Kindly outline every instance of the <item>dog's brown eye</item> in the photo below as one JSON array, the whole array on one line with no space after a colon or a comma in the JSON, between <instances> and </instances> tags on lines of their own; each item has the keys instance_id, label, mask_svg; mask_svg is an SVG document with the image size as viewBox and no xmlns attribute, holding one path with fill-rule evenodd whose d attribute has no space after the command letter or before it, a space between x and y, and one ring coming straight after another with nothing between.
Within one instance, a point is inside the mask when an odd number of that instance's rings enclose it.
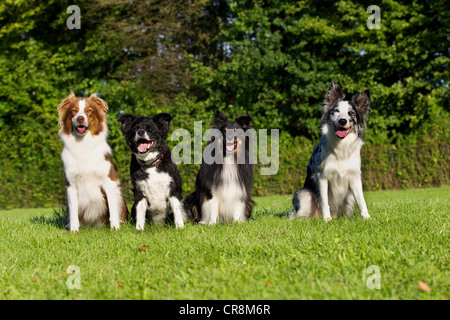
<instances>
[{"instance_id":1,"label":"dog's brown eye","mask_svg":"<svg viewBox=\"0 0 450 320\"><path fill-rule=\"evenodd\" d=\"M78 111L74 108L72 108L71 111L72 115L75 115L77 112Z\"/></svg>"}]
</instances>

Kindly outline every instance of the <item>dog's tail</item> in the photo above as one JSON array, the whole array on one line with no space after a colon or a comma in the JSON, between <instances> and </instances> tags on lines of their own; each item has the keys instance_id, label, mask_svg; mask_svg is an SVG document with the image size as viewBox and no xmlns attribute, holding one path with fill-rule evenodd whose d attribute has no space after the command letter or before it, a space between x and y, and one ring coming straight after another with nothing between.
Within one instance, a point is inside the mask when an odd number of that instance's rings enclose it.
<instances>
[{"instance_id":1,"label":"dog's tail","mask_svg":"<svg viewBox=\"0 0 450 320\"><path fill-rule=\"evenodd\" d=\"M187 213L189 219L191 219L195 222L199 222L201 218L200 215L197 205L195 192L190 194L183 200L183 205L186 213Z\"/></svg>"}]
</instances>

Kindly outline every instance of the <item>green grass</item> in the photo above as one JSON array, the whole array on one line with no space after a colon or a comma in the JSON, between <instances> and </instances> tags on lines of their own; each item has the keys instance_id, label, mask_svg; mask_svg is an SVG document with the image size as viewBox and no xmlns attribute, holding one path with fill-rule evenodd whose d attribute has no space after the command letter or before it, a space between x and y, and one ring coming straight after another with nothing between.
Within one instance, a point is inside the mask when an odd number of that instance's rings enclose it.
<instances>
[{"instance_id":1,"label":"green grass","mask_svg":"<svg viewBox=\"0 0 450 320\"><path fill-rule=\"evenodd\" d=\"M254 220L239 224L232 223L213 226L201 226L188 223L182 231L170 226L146 225L145 231L138 233L131 224L124 224L119 231L111 231L108 227L96 228L82 228L75 235L62 228L60 217L51 209L28 209L0 211L0 299L268 299L448 299L450 285L449 250L449 216L450 188L420 190L367 192L366 198L372 219L366 222L358 216L351 218L346 217L326 223L320 219L286 220L286 214L291 206L291 196L275 196L255 199ZM381 289L368 289L365 271L371 264L380 267ZM71 276L66 270L71 264L80 267L81 289L68 289L66 283ZM431 287L431 293L419 290L419 280Z\"/></svg>"}]
</instances>

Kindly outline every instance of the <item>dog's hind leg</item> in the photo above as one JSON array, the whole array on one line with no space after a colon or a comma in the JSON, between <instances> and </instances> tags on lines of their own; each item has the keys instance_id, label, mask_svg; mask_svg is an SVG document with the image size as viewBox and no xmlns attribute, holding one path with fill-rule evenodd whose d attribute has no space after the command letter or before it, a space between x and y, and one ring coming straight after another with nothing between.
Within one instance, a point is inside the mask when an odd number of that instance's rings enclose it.
<instances>
[{"instance_id":1,"label":"dog's hind leg","mask_svg":"<svg viewBox=\"0 0 450 320\"><path fill-rule=\"evenodd\" d=\"M350 190L346 196L344 200L339 209L340 212L342 212L349 217L353 217L353 215L355 200L353 193Z\"/></svg>"},{"instance_id":2,"label":"dog's hind leg","mask_svg":"<svg viewBox=\"0 0 450 320\"><path fill-rule=\"evenodd\" d=\"M186 219L191 219L197 223L200 219L200 214L197 207L195 199L195 192L190 194L182 201L182 203L183 207L186 214Z\"/></svg>"},{"instance_id":3,"label":"dog's hind leg","mask_svg":"<svg viewBox=\"0 0 450 320\"><path fill-rule=\"evenodd\" d=\"M251 217L253 207L255 204L254 200L248 199L246 201L246 206L245 213L246 219L250 219Z\"/></svg>"},{"instance_id":4,"label":"dog's hind leg","mask_svg":"<svg viewBox=\"0 0 450 320\"><path fill-rule=\"evenodd\" d=\"M317 204L315 199L315 195L310 190L306 189L302 189L297 191L294 195L293 200L293 209L288 214L288 218L291 219L303 217L312 217L318 215L320 215L320 211Z\"/></svg>"}]
</instances>

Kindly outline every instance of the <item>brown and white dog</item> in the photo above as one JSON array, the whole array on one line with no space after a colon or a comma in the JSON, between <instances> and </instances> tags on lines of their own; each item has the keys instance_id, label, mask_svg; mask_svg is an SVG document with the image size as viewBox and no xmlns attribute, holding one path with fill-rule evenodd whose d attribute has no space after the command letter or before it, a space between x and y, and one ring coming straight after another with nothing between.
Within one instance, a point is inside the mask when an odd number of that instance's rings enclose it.
<instances>
[{"instance_id":1,"label":"brown and white dog","mask_svg":"<svg viewBox=\"0 0 450 320\"><path fill-rule=\"evenodd\" d=\"M70 231L78 231L80 225L100 226L104 224L109 217L111 229L119 229L120 223L126 221L128 212L121 195L117 169L111 160L111 149L106 140L107 136L106 114L107 104L94 93L88 98L79 98L72 93L57 106L59 113L60 136L64 144L61 156L63 163L66 180L67 202L69 225Z\"/></svg>"}]
</instances>

